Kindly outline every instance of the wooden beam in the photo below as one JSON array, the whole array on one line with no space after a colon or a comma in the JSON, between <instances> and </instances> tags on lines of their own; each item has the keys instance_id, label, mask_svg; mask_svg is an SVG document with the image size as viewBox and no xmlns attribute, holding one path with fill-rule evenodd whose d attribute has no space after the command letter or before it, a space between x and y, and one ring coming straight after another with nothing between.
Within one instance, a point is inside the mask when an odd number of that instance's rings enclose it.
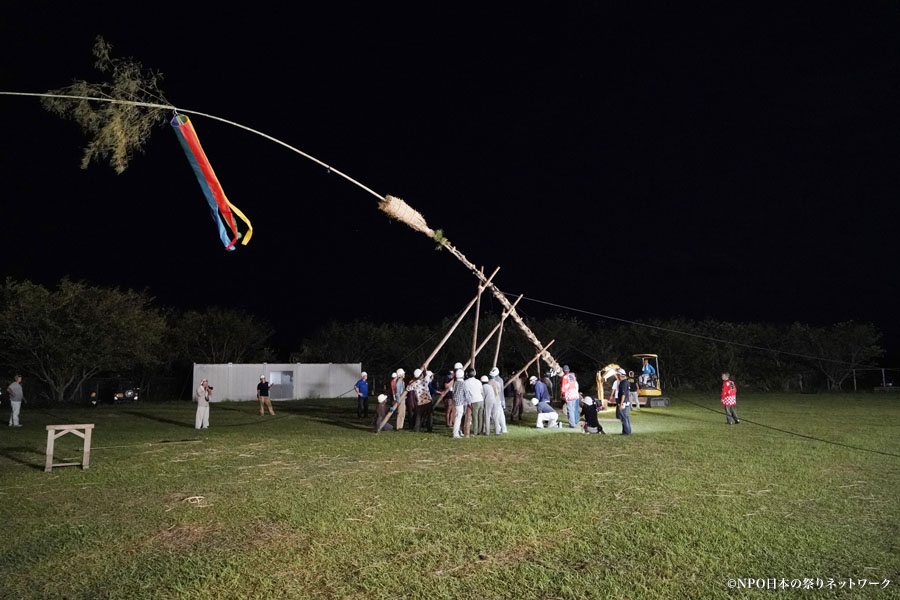
<instances>
[{"instance_id":1,"label":"wooden beam","mask_svg":"<svg viewBox=\"0 0 900 600\"><path fill-rule=\"evenodd\" d=\"M531 359L528 363L513 375L509 379L505 384L504 388L508 386L515 378L519 377L522 373L526 371L528 367L540 358L542 354L546 353L547 348L549 348L556 340L552 340L537 353L535 357Z\"/></svg>"}]
</instances>

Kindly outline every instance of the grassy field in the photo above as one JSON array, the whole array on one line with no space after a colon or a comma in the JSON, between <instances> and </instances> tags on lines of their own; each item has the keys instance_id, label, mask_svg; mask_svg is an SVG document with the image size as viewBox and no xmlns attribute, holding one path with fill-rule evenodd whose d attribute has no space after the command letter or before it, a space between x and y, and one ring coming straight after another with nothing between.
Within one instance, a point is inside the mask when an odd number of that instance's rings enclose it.
<instances>
[{"instance_id":1,"label":"grassy field","mask_svg":"<svg viewBox=\"0 0 900 600\"><path fill-rule=\"evenodd\" d=\"M679 396L672 407L633 413L634 436L594 436L511 425L509 436L452 440L443 426L433 434L398 432L372 435L347 399L279 404L275 417L259 417L252 403L214 404L209 431L194 431L192 404L135 405L88 410L23 408L21 429L0 429L0 598L730 598L900 597L900 398L857 396L744 395L739 398L740 425L727 426L719 404L708 396ZM68 467L42 472L47 423L95 423L91 469ZM822 589L750 590L728 588L730 578L822 580ZM80 438L58 439L57 460L80 456ZM621 431L617 421L602 423L611 434Z\"/></svg>"}]
</instances>

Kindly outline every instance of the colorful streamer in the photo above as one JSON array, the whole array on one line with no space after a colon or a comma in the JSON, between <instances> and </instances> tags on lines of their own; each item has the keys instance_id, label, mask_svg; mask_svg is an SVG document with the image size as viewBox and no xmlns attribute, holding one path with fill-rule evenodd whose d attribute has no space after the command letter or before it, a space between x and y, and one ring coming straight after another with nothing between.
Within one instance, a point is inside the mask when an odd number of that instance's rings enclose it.
<instances>
[{"instance_id":1,"label":"colorful streamer","mask_svg":"<svg viewBox=\"0 0 900 600\"><path fill-rule=\"evenodd\" d=\"M207 200L213 220L217 226L220 238L227 251L235 250L235 243L241 238L241 245L245 245L250 241L253 231L251 223L239 209L229 202L199 142L195 129L187 116L176 114L170 122L183 149L194 173ZM238 229L234 215L242 219L248 228L246 234L242 234ZM231 237L226 230L226 223L231 231Z\"/></svg>"}]
</instances>

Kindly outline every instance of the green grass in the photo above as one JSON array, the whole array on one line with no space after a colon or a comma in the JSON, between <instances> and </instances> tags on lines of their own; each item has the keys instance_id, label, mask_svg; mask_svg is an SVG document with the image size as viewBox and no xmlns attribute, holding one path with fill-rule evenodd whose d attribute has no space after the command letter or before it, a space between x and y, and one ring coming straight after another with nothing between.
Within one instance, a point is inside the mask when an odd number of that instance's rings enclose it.
<instances>
[{"instance_id":1,"label":"green grass","mask_svg":"<svg viewBox=\"0 0 900 600\"><path fill-rule=\"evenodd\" d=\"M214 404L209 431L194 431L192 404L140 405L92 410L23 408L21 429L0 429L0 598L555 598L900 597L900 399L867 395L850 397L771 395L739 397L740 425L727 427L718 402L697 396L680 396L671 408L633 412L634 436L592 436L515 426L507 437L452 440L443 427L433 434L395 433L372 435L346 400L277 404L277 416L260 418L253 403ZM91 469L42 470L46 423L95 423ZM729 591L728 578L892 580L885 589ZM57 461L80 456L80 438L58 439ZM791 435L750 421L833 442ZM621 431L617 422L603 422L610 434Z\"/></svg>"}]
</instances>

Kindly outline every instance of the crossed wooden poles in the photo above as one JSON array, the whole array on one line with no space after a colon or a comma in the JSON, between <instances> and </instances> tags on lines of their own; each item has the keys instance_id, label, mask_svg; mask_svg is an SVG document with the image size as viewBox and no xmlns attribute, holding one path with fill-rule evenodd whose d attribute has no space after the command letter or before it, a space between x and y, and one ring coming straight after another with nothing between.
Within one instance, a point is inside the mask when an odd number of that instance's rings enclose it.
<instances>
[{"instance_id":1,"label":"crossed wooden poles","mask_svg":"<svg viewBox=\"0 0 900 600\"><path fill-rule=\"evenodd\" d=\"M475 323L470 357L463 367L466 368L473 364L477 356L492 338L497 333L497 342L492 365L496 367L498 360L504 322L510 315L526 336L539 349L534 357L505 383L505 387L529 368L531 364L543 358L551 368L559 370L559 364L547 350L556 340L551 340L548 344L543 345L518 314L515 308L524 296L520 295L512 304L492 281L501 267L496 268L490 277L485 277L483 268L477 269L447 241L441 243L469 267L479 280L476 296L467 305L442 339L420 367L422 374L426 372L430 363L449 339L473 306L476 306ZM485 289L490 289L492 293L500 302L504 308L500 320L487 336L478 345L478 324L481 296ZM408 387L393 403L390 410L378 425L376 433L380 432L402 402L405 402L408 392ZM444 390L435 402L435 406L444 399L449 390Z\"/></svg>"}]
</instances>

